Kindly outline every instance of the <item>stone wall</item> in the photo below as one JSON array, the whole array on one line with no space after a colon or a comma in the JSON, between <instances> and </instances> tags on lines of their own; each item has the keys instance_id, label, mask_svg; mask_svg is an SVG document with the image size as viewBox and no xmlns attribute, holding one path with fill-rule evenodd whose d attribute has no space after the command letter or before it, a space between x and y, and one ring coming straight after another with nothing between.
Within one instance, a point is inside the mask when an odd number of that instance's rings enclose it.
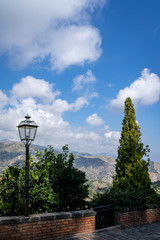
<instances>
[{"instance_id":1,"label":"stone wall","mask_svg":"<svg viewBox=\"0 0 160 240\"><path fill-rule=\"evenodd\" d=\"M60 213L40 214L36 215L32 215L28 217L23 216L5 217L0 217L0 239L3 240L36 240L45 239L49 240L52 239L56 239L70 237L84 234L91 233L95 230L95 218L96 212L91 210L83 210L79 211L67 212ZM160 208L155 208L151 209L148 209L144 211L120 212L116 212L115 215L116 220L115 223L116 225L119 224L126 226L131 226L160 221Z\"/></svg>"},{"instance_id":2,"label":"stone wall","mask_svg":"<svg viewBox=\"0 0 160 240\"><path fill-rule=\"evenodd\" d=\"M116 224L120 224L126 226L133 226L142 224L151 223L156 221L160 221L160 208L155 208L151 209L148 209L144 211L140 211L122 212L116 212L115 217L116 218L115 222Z\"/></svg>"},{"instance_id":3,"label":"stone wall","mask_svg":"<svg viewBox=\"0 0 160 240\"><path fill-rule=\"evenodd\" d=\"M0 217L0 239L7 240L14 240L14 239L18 240L22 239L23 240L27 239L28 240L32 239L36 240L41 239L55 239L76 236L74 235L79 235L93 232L95 229L95 212L90 210L81 210L83 211L66 212L62 213L44 214L34 215L27 217L23 216L9 217Z\"/></svg>"}]
</instances>

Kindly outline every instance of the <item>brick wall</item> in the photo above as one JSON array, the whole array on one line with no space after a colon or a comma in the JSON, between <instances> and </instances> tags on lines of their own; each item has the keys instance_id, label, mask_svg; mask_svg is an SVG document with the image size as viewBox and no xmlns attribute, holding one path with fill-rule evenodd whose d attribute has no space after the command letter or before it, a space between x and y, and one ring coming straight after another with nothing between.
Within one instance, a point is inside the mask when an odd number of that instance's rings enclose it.
<instances>
[{"instance_id":1,"label":"brick wall","mask_svg":"<svg viewBox=\"0 0 160 240\"><path fill-rule=\"evenodd\" d=\"M143 224L147 223L151 223L156 221L160 221L160 208L154 208L152 209L148 209L144 211L140 211L124 212L116 212L116 216L115 214L116 220L116 224L121 224L127 226L131 226Z\"/></svg>"},{"instance_id":2,"label":"brick wall","mask_svg":"<svg viewBox=\"0 0 160 240\"><path fill-rule=\"evenodd\" d=\"M41 239L55 239L75 236L76 235L80 235L93 232L95 229L95 212L90 210L84 211L76 211L72 212L60 213L46 214L34 215L27 217L22 216L18 217L0 217L0 239L3 240L14 240L14 239L18 240L22 239L23 240L28 239L26 240L32 239L36 240Z\"/></svg>"}]
</instances>

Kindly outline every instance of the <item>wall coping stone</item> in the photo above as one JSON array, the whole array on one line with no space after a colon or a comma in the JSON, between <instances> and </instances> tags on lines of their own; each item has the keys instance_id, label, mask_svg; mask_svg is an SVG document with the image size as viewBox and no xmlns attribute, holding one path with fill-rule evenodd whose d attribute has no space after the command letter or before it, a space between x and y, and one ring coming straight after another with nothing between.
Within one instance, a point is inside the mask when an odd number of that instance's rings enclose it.
<instances>
[{"instance_id":1,"label":"wall coping stone","mask_svg":"<svg viewBox=\"0 0 160 240\"><path fill-rule=\"evenodd\" d=\"M62 212L52 213L38 214L27 216L29 217L23 216L8 216L0 217L0 225L4 225L13 224L18 225L16 224L30 223L39 221L46 221L62 219L66 219L77 218L86 217L95 216L96 214L96 212L92 210L81 210L79 211Z\"/></svg>"},{"instance_id":2,"label":"wall coping stone","mask_svg":"<svg viewBox=\"0 0 160 240\"><path fill-rule=\"evenodd\" d=\"M149 207L145 209L136 209L132 210L128 209L119 210L115 210L116 213L125 213L138 212L145 212L149 210L151 210L160 209L159 205L158 207L153 207L155 206L151 207L153 206Z\"/></svg>"}]
</instances>

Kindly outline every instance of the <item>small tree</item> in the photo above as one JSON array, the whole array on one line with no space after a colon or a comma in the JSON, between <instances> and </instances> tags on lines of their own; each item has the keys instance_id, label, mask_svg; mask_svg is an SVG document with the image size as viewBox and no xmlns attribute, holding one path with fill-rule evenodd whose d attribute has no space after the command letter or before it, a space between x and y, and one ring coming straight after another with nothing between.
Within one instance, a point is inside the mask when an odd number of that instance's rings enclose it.
<instances>
[{"instance_id":1,"label":"small tree","mask_svg":"<svg viewBox=\"0 0 160 240\"><path fill-rule=\"evenodd\" d=\"M87 198L89 193L88 190L88 185L86 184L87 180L84 172L77 169L73 166L74 158L74 154L69 154L69 150L66 144L62 149L62 153L55 154L52 146L50 146L42 153L37 154L38 163L37 167L40 169L42 168L41 172L46 175L47 172L48 176L48 180L53 191L56 195L56 202L53 206L53 211L73 210L85 207L85 198Z\"/></svg>"},{"instance_id":2,"label":"small tree","mask_svg":"<svg viewBox=\"0 0 160 240\"><path fill-rule=\"evenodd\" d=\"M93 198L93 202L101 205L114 204L115 209L124 210L143 210L151 206L159 207L160 199L160 195L157 194L154 189L151 188L151 181L149 177L148 167L149 165L149 160L148 156L149 150L148 146L144 147L143 143L141 141L141 135L140 128L136 120L135 111L134 106L130 98L127 98L125 102L125 107L124 111L125 115L123 120L122 127L121 137L119 142L120 144L118 148L118 156L116 160L116 174L113 178L113 187L102 194L98 195L98 194ZM148 158L146 161L142 159L144 156Z\"/></svg>"},{"instance_id":3,"label":"small tree","mask_svg":"<svg viewBox=\"0 0 160 240\"><path fill-rule=\"evenodd\" d=\"M149 177L148 167L149 165L149 156L148 154L150 150L148 146L144 147L144 145L141 141L141 135L140 128L136 120L135 111L131 98L128 97L125 102L124 115L124 120L123 118L121 137L119 141L118 156L116 160L116 174L113 178L113 187L116 187L122 190L125 190L130 188L138 190L150 191L151 185L151 181ZM148 159L146 161L142 159L145 155Z\"/></svg>"},{"instance_id":4,"label":"small tree","mask_svg":"<svg viewBox=\"0 0 160 240\"><path fill-rule=\"evenodd\" d=\"M74 158L73 154L69 154L69 150L67 145L62 148L62 153L56 153L51 145L43 151L45 152L37 152L37 157L38 161L36 162L33 161L32 157L30 157L30 202L30 207L29 214L38 213L51 212L56 211L75 210L84 207L85 203L85 198L88 197L88 185L86 184L87 180L84 172L83 172L73 167ZM0 215L20 215L24 214L25 192L25 172L24 167L17 164L18 165L8 167L3 174L0 180Z\"/></svg>"},{"instance_id":5,"label":"small tree","mask_svg":"<svg viewBox=\"0 0 160 240\"><path fill-rule=\"evenodd\" d=\"M17 164L14 166L9 166L4 172L0 181L0 215L23 215L25 211L25 171L23 166ZM43 171L43 173L38 167L36 162L35 164L30 156L30 211L29 209L30 214L35 213L40 213L52 211L53 205L56 204L56 195L53 191L49 182L47 172Z\"/></svg>"},{"instance_id":6,"label":"small tree","mask_svg":"<svg viewBox=\"0 0 160 240\"><path fill-rule=\"evenodd\" d=\"M25 202L23 198L25 195L25 188L23 183L24 183L22 175L24 175L23 173L23 169L19 167L19 164L14 165L16 166L9 166L4 172L0 181L0 215L20 215L24 214Z\"/></svg>"}]
</instances>

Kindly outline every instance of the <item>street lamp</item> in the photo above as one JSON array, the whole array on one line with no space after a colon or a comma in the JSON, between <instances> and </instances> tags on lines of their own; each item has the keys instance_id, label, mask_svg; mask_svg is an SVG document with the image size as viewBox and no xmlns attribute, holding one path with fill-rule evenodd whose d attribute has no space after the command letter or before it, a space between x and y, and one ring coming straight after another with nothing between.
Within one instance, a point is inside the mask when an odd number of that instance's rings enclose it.
<instances>
[{"instance_id":1,"label":"street lamp","mask_svg":"<svg viewBox=\"0 0 160 240\"><path fill-rule=\"evenodd\" d=\"M17 126L18 128L19 134L21 141L25 144L26 150L26 162L25 169L26 177L25 175L26 180L25 193L25 215L28 216L29 214L29 146L34 139L35 139L36 133L38 127L35 122L30 120L31 117L27 114L25 117L26 119L20 122L21 123Z\"/></svg>"}]
</instances>

